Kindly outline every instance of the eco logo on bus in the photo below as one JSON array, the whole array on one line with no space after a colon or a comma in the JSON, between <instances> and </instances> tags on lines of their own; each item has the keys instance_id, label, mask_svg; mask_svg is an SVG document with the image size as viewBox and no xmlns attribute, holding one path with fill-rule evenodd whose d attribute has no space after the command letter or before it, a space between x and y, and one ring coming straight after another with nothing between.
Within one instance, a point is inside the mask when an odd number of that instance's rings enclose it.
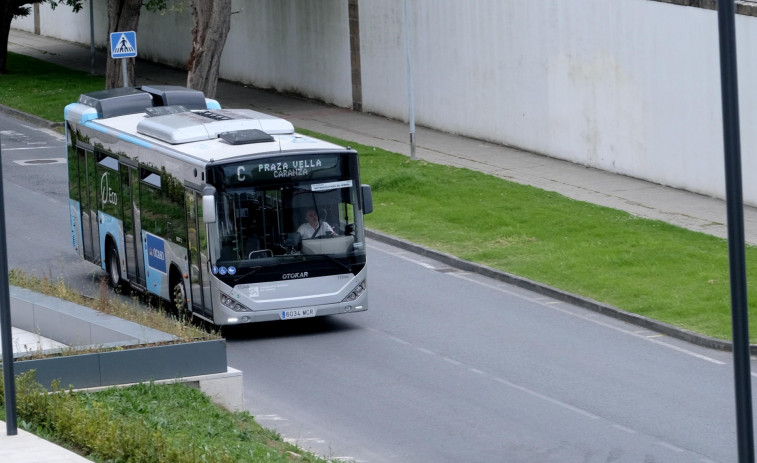
<instances>
[{"instance_id":1,"label":"eco logo on bus","mask_svg":"<svg viewBox=\"0 0 757 463\"><path fill-rule=\"evenodd\" d=\"M100 184L101 196L101 201L103 205L110 204L117 205L118 200L117 193L110 188L109 183L109 176L107 172L102 175Z\"/></svg>"}]
</instances>

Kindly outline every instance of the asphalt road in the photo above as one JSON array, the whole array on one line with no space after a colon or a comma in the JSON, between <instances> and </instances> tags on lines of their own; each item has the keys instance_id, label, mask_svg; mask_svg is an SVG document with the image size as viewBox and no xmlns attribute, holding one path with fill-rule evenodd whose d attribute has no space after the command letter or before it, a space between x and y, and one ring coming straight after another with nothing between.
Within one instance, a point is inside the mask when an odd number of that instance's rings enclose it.
<instances>
[{"instance_id":1,"label":"asphalt road","mask_svg":"<svg viewBox=\"0 0 757 463\"><path fill-rule=\"evenodd\" d=\"M369 462L728 462L737 460L731 355L700 348L476 275L463 273L373 240L369 244L369 312L312 320L253 325L227 332L229 363L244 372L246 404L262 425L278 430L285 439L330 457ZM0 116L0 135L8 235L9 265L44 275L60 276L94 294L102 272L94 265L78 261L69 241L66 165L55 160L65 157L62 136Z\"/></svg>"},{"instance_id":2,"label":"asphalt road","mask_svg":"<svg viewBox=\"0 0 757 463\"><path fill-rule=\"evenodd\" d=\"M369 246L371 307L367 313L322 320L317 326L302 324L291 328L280 325L256 326L247 334L230 338L230 364L244 371L248 406L262 424L273 427L292 441L326 455L372 462L685 462L734 461L735 457L735 422L729 354L697 348L574 307L474 275L451 271L438 263L375 242Z\"/></svg>"}]
</instances>

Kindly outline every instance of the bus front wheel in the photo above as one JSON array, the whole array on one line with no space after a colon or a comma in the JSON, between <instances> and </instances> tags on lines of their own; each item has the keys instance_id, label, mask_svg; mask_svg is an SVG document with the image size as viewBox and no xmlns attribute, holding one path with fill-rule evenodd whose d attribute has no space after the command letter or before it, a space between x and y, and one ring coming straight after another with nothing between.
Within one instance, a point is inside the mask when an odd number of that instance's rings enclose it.
<instances>
[{"instance_id":1,"label":"bus front wheel","mask_svg":"<svg viewBox=\"0 0 757 463\"><path fill-rule=\"evenodd\" d=\"M188 314L187 294L185 288L184 281L178 281L173 288L173 303L178 315Z\"/></svg>"},{"instance_id":2,"label":"bus front wheel","mask_svg":"<svg viewBox=\"0 0 757 463\"><path fill-rule=\"evenodd\" d=\"M108 248L107 259L107 270L110 284L115 289L120 289L123 285L123 281L121 277L120 262L118 251L111 241Z\"/></svg>"}]
</instances>

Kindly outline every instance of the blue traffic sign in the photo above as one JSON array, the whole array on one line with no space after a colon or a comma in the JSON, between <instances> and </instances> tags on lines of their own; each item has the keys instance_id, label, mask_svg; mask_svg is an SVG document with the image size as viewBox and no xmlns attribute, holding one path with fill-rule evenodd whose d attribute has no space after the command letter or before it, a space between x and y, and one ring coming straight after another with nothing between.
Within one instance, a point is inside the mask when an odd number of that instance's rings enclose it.
<instances>
[{"instance_id":1,"label":"blue traffic sign","mask_svg":"<svg viewBox=\"0 0 757 463\"><path fill-rule=\"evenodd\" d=\"M110 43L111 57L115 59L135 57L137 56L137 46L136 33L133 31L127 31L125 32L115 32L110 34Z\"/></svg>"}]
</instances>

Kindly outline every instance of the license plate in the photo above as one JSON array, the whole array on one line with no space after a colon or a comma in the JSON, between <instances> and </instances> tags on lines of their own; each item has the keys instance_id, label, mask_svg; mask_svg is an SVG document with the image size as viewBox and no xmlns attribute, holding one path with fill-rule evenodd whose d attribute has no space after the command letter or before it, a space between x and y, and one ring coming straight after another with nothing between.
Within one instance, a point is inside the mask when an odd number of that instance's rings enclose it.
<instances>
[{"instance_id":1,"label":"license plate","mask_svg":"<svg viewBox=\"0 0 757 463\"><path fill-rule=\"evenodd\" d=\"M315 308L305 308L303 309L295 309L285 310L281 311L280 316L280 320L288 320L293 319L314 317L316 312Z\"/></svg>"}]
</instances>

